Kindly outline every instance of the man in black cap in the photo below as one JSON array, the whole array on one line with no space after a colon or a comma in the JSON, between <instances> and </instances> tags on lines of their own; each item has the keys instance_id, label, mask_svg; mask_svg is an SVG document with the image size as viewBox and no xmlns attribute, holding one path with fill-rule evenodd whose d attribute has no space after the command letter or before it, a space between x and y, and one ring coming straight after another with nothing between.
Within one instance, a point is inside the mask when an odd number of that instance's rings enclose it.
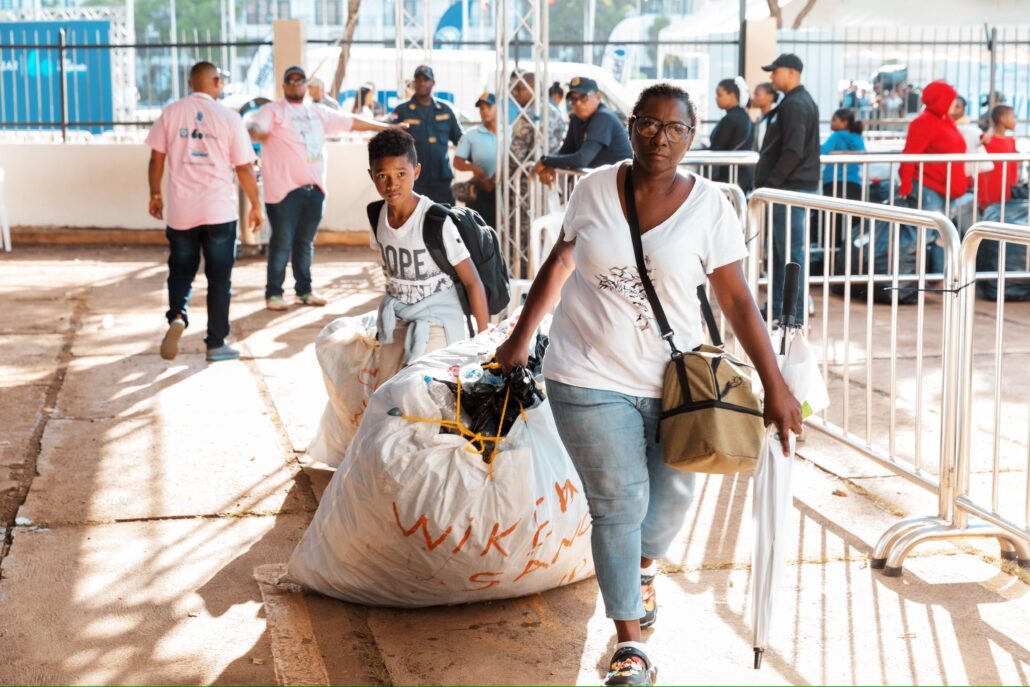
<instances>
[{"instance_id":1,"label":"man in black cap","mask_svg":"<svg viewBox=\"0 0 1030 687\"><path fill-rule=\"evenodd\" d=\"M315 237L322 217L327 188L325 158L325 138L349 131L381 131L388 125L345 112L332 110L306 101L307 77L303 67L293 66L285 70L283 78L283 99L263 105L249 120L248 127L252 139L262 144L261 163L265 206L272 230L269 242L265 296L267 309L277 311L288 309L283 290L287 264L292 263L297 302L309 306L325 306L326 299L313 290L311 272Z\"/></svg>"},{"instance_id":2,"label":"man in black cap","mask_svg":"<svg viewBox=\"0 0 1030 687\"><path fill-rule=\"evenodd\" d=\"M421 165L421 174L415 183L414 192L427 196L435 202L454 204L454 199L451 187L453 175L448 158L448 142L458 144L463 132L455 114L447 104L433 97L432 92L435 85L433 70L426 64L416 68L414 76L414 97L398 105L393 114L394 121L408 124L408 131L415 140L418 160Z\"/></svg>"},{"instance_id":3,"label":"man in black cap","mask_svg":"<svg viewBox=\"0 0 1030 687\"><path fill-rule=\"evenodd\" d=\"M632 158L632 152L626 128L614 113L603 105L596 81L586 77L575 77L570 81L567 99L572 107L572 117L563 143L557 154L545 156L537 163L536 170L545 181L549 175L549 168L574 169L598 167Z\"/></svg>"},{"instance_id":4,"label":"man in black cap","mask_svg":"<svg viewBox=\"0 0 1030 687\"><path fill-rule=\"evenodd\" d=\"M819 113L817 105L801 83L802 60L793 54L782 54L769 65L763 66L763 70L770 73L770 80L775 89L783 93L784 97L770 118L755 171L755 186L806 192L818 193L820 178ZM789 260L805 266L805 208L792 206L788 216L787 207L776 203L773 208L773 274L769 275L773 286L770 316L778 318L782 305L783 267ZM804 288L798 292L796 315L800 320L803 314ZM790 238L789 252L787 246L788 223Z\"/></svg>"}]
</instances>

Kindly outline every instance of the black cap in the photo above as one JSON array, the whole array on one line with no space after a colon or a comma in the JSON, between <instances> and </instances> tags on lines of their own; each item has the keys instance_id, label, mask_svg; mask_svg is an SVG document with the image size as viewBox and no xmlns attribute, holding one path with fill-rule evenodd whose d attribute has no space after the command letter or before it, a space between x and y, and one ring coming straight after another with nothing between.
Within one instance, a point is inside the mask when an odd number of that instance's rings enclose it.
<instances>
[{"instance_id":1,"label":"black cap","mask_svg":"<svg viewBox=\"0 0 1030 687\"><path fill-rule=\"evenodd\" d=\"M306 80L306 74L304 69L299 66L295 65L286 69L284 73L283 77L284 83L292 74L298 74Z\"/></svg>"},{"instance_id":2,"label":"black cap","mask_svg":"<svg viewBox=\"0 0 1030 687\"><path fill-rule=\"evenodd\" d=\"M780 54L770 65L763 66L762 71L771 72L778 68L788 68L793 69L799 72L803 72L803 62L797 55L790 53Z\"/></svg>"},{"instance_id":3,"label":"black cap","mask_svg":"<svg viewBox=\"0 0 1030 687\"><path fill-rule=\"evenodd\" d=\"M587 94L589 93L598 91L598 87L596 81L587 77L574 77L569 84L569 93Z\"/></svg>"},{"instance_id":4,"label":"black cap","mask_svg":"<svg viewBox=\"0 0 1030 687\"><path fill-rule=\"evenodd\" d=\"M475 104L475 107L479 107L481 104L485 104L492 105L496 104L496 98L494 94L489 92L485 92L480 95Z\"/></svg>"},{"instance_id":5,"label":"black cap","mask_svg":"<svg viewBox=\"0 0 1030 687\"><path fill-rule=\"evenodd\" d=\"M432 68L427 65L419 65L415 70L414 74L414 78L423 77L430 80L435 80L434 74Z\"/></svg>"}]
</instances>

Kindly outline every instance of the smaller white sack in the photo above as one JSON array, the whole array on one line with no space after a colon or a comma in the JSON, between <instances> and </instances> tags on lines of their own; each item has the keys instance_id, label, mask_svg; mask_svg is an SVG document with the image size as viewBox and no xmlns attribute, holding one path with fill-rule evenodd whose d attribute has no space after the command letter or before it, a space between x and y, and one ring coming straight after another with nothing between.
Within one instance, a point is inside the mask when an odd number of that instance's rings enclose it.
<instances>
[{"instance_id":1,"label":"smaller white sack","mask_svg":"<svg viewBox=\"0 0 1030 687\"><path fill-rule=\"evenodd\" d=\"M830 403L828 392L815 351L806 339L800 335L795 335L787 341L788 352L784 357L777 353L776 358L782 375L791 391L802 406L802 419L826 409ZM755 373L751 376L754 392L761 395L765 392L759 374ZM773 349L779 352L782 333L781 329L772 336Z\"/></svg>"},{"instance_id":2,"label":"smaller white sack","mask_svg":"<svg viewBox=\"0 0 1030 687\"><path fill-rule=\"evenodd\" d=\"M826 385L823 379L814 349L803 336L797 335L788 341L788 350L785 359L781 361L781 372L788 386L802 406L802 417L806 418L827 408L830 402Z\"/></svg>"},{"instance_id":3,"label":"smaller white sack","mask_svg":"<svg viewBox=\"0 0 1030 687\"><path fill-rule=\"evenodd\" d=\"M324 410L318 430L307 451L310 458L333 467L338 466L357 430L376 383L377 354L376 329L377 312L373 311L357 317L343 317L333 321L322 330L316 340L316 355L322 370L323 378L329 399Z\"/></svg>"}]
</instances>

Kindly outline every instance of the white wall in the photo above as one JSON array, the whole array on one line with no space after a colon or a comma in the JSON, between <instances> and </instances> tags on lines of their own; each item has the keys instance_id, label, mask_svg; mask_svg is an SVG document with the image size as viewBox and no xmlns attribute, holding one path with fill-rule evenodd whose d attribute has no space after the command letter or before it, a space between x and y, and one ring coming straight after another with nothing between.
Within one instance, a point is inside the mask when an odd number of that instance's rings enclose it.
<instances>
[{"instance_id":1,"label":"white wall","mask_svg":"<svg viewBox=\"0 0 1030 687\"><path fill-rule=\"evenodd\" d=\"M6 202L12 226L71 228L136 229L164 229L162 224L147 214L149 190L147 176L148 148L143 144L0 144L0 166L6 171ZM366 204L378 198L367 174L367 156L365 142L356 141L327 143L327 183L329 194L321 230L334 231L367 231Z\"/></svg>"}]
</instances>

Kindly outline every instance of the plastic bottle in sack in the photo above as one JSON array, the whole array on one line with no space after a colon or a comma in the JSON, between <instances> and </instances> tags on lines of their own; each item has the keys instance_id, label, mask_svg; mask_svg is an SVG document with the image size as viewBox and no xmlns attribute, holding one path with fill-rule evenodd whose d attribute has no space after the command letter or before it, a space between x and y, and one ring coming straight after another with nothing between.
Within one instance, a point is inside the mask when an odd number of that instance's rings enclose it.
<instances>
[{"instance_id":1,"label":"plastic bottle in sack","mask_svg":"<svg viewBox=\"0 0 1030 687\"><path fill-rule=\"evenodd\" d=\"M427 375L423 378L427 386L427 391L430 397L440 410L444 417L454 414L455 396L445 384Z\"/></svg>"},{"instance_id":2,"label":"plastic bottle in sack","mask_svg":"<svg viewBox=\"0 0 1030 687\"><path fill-rule=\"evenodd\" d=\"M458 378L463 385L470 385L474 384L482 379L484 375L484 371L481 365L477 363L470 363L463 366L459 369Z\"/></svg>"}]
</instances>

